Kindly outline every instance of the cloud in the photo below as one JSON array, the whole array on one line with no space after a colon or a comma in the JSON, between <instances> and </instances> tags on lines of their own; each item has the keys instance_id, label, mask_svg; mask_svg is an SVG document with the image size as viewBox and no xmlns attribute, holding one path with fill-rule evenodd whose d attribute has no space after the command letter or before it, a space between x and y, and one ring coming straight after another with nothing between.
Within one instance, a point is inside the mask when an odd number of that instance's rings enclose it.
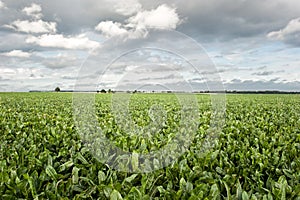
<instances>
[{"instance_id":1,"label":"cloud","mask_svg":"<svg viewBox=\"0 0 300 200\"><path fill-rule=\"evenodd\" d=\"M40 46L45 47L60 48L76 50L76 49L80 50L81 49L93 49L99 47L99 43L91 40L83 34L71 37L66 37L61 34L56 34L52 35L48 34L44 34L42 35L37 37L35 36L31 36L26 39L26 43L39 45Z\"/></svg>"},{"instance_id":2,"label":"cloud","mask_svg":"<svg viewBox=\"0 0 300 200\"><path fill-rule=\"evenodd\" d=\"M57 25L56 22L46 22L42 20L33 21L23 20L25 21L17 20L8 25L4 25L5 27L13 29L20 32L31 33L54 33L57 31L56 28Z\"/></svg>"},{"instance_id":3,"label":"cloud","mask_svg":"<svg viewBox=\"0 0 300 200\"><path fill-rule=\"evenodd\" d=\"M277 71L269 71L257 72L250 74L252 75L263 76L267 76L278 73L285 72L284 70L281 70Z\"/></svg>"},{"instance_id":4,"label":"cloud","mask_svg":"<svg viewBox=\"0 0 300 200\"><path fill-rule=\"evenodd\" d=\"M12 50L12 51L0 54L2 55L10 57L16 57L27 58L31 56L31 53L25 52L21 50Z\"/></svg>"},{"instance_id":5,"label":"cloud","mask_svg":"<svg viewBox=\"0 0 300 200\"><path fill-rule=\"evenodd\" d=\"M23 12L27 15L35 18L36 19L40 19L42 16L41 10L42 11L41 5L36 4L32 3L31 6L27 7L26 7L21 11Z\"/></svg>"},{"instance_id":6,"label":"cloud","mask_svg":"<svg viewBox=\"0 0 300 200\"><path fill-rule=\"evenodd\" d=\"M216 59L216 66L221 68L220 75L227 82L235 78L243 81L249 79L253 81L268 80L279 77L288 81L295 81L299 79L299 48L293 48L282 43L296 44L297 34L288 34L283 31L288 25L291 20L299 18L299 12L300 0L267 0L263 1L257 0L198 1L190 0L183 1L143 0L74 0L30 1L8 0L0 0L6 4L0 5L0 54L12 52L16 50L29 53L35 51L29 58L10 57L0 56L0 65L13 69L20 67L37 69L41 69L43 80L31 80L30 84L42 88L50 82L60 83L64 82L74 83L68 79L61 80L60 77L72 77L71 71L76 71L73 61L62 56L57 58L50 56L59 52L68 52L77 53L73 49L83 49L78 51L78 55L87 53L88 46L100 46L98 42L93 45L86 45L90 42L103 41L103 37L99 32L108 37L121 36L120 40L113 39L109 44L101 44L101 50L105 45L109 46L103 59L111 60L115 47L122 52L118 44L129 38L134 45L128 42L129 47L139 46L144 36L152 37L151 26L159 26L177 30L192 37L204 47L209 55L221 55L222 57ZM45 32L35 31L29 31L34 23L44 24L37 21L56 24L55 31L44 28ZM136 64L140 65L153 62L142 56L135 56L132 63L125 59L124 64ZM188 55L196 53L188 50L186 43L169 37L174 46L181 46ZM10 82L10 90L16 90L20 87L27 84L27 80L31 73L23 76L24 84L17 85L14 80ZM81 33L85 33L87 43L81 42L77 46L71 41ZM285 37L268 41L266 35L271 32L277 32ZM243 82L243 88L247 88L246 84L263 89L266 82L257 82L257 86L249 82ZM26 22L26 32L17 25L13 25L14 21ZM95 26L102 22L111 22L102 24L100 30L94 30ZM285 68L285 73L278 73L270 74L270 70L275 72ZM11 30L6 30L1 26L5 24L10 25ZM114 75L125 70L116 70L112 71ZM241 56L230 55L230 52L237 52ZM10 75L11 79L19 80L15 75ZM257 67L265 65L270 67L263 69ZM187 77L191 79L197 77L188 74ZM230 88L240 88L237 83ZM103 67L99 65L97 69L101 72ZM161 63L169 58L162 57ZM86 34L86 30L91 30L91 34ZM165 12L159 11L165 7ZM124 36L118 35L124 31ZM20 73L21 79L24 73ZM38 73L32 73L37 77ZM202 82L199 78L198 83Z\"/></svg>"},{"instance_id":7,"label":"cloud","mask_svg":"<svg viewBox=\"0 0 300 200\"><path fill-rule=\"evenodd\" d=\"M20 33L18 32L12 33L8 31L2 32L0 30L0 46L1 52L7 52L12 51L17 49L25 51L28 51L33 49L32 45L26 44L25 41L28 36L25 34Z\"/></svg>"},{"instance_id":8,"label":"cloud","mask_svg":"<svg viewBox=\"0 0 300 200\"><path fill-rule=\"evenodd\" d=\"M6 8L4 3L1 1L0 2L0 9L2 9Z\"/></svg>"},{"instance_id":9,"label":"cloud","mask_svg":"<svg viewBox=\"0 0 300 200\"><path fill-rule=\"evenodd\" d=\"M266 76L270 75L274 73L273 71L262 71L264 72L260 72L252 73L252 75L262 76Z\"/></svg>"},{"instance_id":10,"label":"cloud","mask_svg":"<svg viewBox=\"0 0 300 200\"><path fill-rule=\"evenodd\" d=\"M109 2L114 4L115 11L119 14L126 16L130 16L134 14L135 14L142 9L142 5L140 4L138 0L112 0L114 1L109 1Z\"/></svg>"},{"instance_id":11,"label":"cloud","mask_svg":"<svg viewBox=\"0 0 300 200\"><path fill-rule=\"evenodd\" d=\"M170 30L175 29L181 22L175 8L170 7L165 4L159 6L155 9L149 10L141 10L135 15L131 17L126 20L127 24L124 25L120 23L111 21L103 21L98 24L95 28L95 30L102 32L103 35L107 37L122 36L133 39L144 38L148 33L147 29L152 28Z\"/></svg>"},{"instance_id":12,"label":"cloud","mask_svg":"<svg viewBox=\"0 0 300 200\"><path fill-rule=\"evenodd\" d=\"M104 22L100 22L95 28L95 30L100 31L107 37L111 37L121 35L125 35L123 34L128 33L127 30L121 27L123 25L121 24L116 22L108 21L102 21Z\"/></svg>"},{"instance_id":13,"label":"cloud","mask_svg":"<svg viewBox=\"0 0 300 200\"><path fill-rule=\"evenodd\" d=\"M159 6L155 9L142 11L138 12L135 16L130 17L128 20L129 24L127 25L128 27L147 28L157 28L171 30L176 28L181 22L175 8L172 8L165 4Z\"/></svg>"},{"instance_id":14,"label":"cloud","mask_svg":"<svg viewBox=\"0 0 300 200\"><path fill-rule=\"evenodd\" d=\"M299 11L300 2L296 0L291 0L287 1L283 0L266 0L262 1L258 0L234 0L218 1L220 0L202 1L187 0L183 1L179 1L176 4L178 12L181 16L186 16L187 18L185 22L177 29L197 39L212 41L216 39L230 41L239 38L251 38L257 36L263 35L275 29L279 28L292 18L299 17Z\"/></svg>"},{"instance_id":15,"label":"cloud","mask_svg":"<svg viewBox=\"0 0 300 200\"><path fill-rule=\"evenodd\" d=\"M0 75L0 80L1 82L6 81L10 81L11 79L2 78ZM2 84L1 83L1 85L2 85Z\"/></svg>"},{"instance_id":16,"label":"cloud","mask_svg":"<svg viewBox=\"0 0 300 200\"><path fill-rule=\"evenodd\" d=\"M270 90L290 91L299 91L300 87L300 82L298 81L283 82L278 78L273 78L275 79L267 80L256 80L258 81L252 80L245 80L235 79L228 83L223 84L227 90L244 90L251 91Z\"/></svg>"},{"instance_id":17,"label":"cloud","mask_svg":"<svg viewBox=\"0 0 300 200\"><path fill-rule=\"evenodd\" d=\"M60 69L70 67L76 67L80 66L80 61L76 56L68 54L63 54L61 53L54 57L48 57L42 61L42 64L48 68L53 69Z\"/></svg>"},{"instance_id":18,"label":"cloud","mask_svg":"<svg viewBox=\"0 0 300 200\"><path fill-rule=\"evenodd\" d=\"M270 32L267 36L268 38L276 40L279 40L292 44L300 45L300 16L299 18L293 19L287 24L284 28L277 31Z\"/></svg>"},{"instance_id":19,"label":"cloud","mask_svg":"<svg viewBox=\"0 0 300 200\"><path fill-rule=\"evenodd\" d=\"M71 80L76 80L78 78L75 76L61 76L62 79Z\"/></svg>"},{"instance_id":20,"label":"cloud","mask_svg":"<svg viewBox=\"0 0 300 200\"><path fill-rule=\"evenodd\" d=\"M187 34L203 38L208 37L215 39L226 37L226 39L230 39L240 37L250 37L260 34L264 34L280 28L286 24L286 22L293 18L299 17L299 10L300 2L297 0L267 0L263 1L257 0L250 1L234 0L221 1L217 0L206 1L184 0L186 1L140 0L136 3L142 5L142 9L136 9L127 15L123 15L120 10L122 4L117 2L125 2L127 7L126 10L136 7L134 3L127 3L131 0L75 0L75 2L71 0L33 1L26 1L10 0L5 2L11 8L15 8L20 11L26 6L30 6L29 2L38 2L42 7L44 18L52 20L55 14L61 21L58 25L58 29L66 34L78 34L82 29L89 28L93 25L97 24L101 21L109 20L123 23L129 17L145 10L155 9L160 5L164 3L177 8L176 11L181 18L186 19L177 29ZM22 15L13 12L10 17L5 13L0 14L0 22L6 18L13 19L17 16L21 19ZM72 4L72 9L69 8Z\"/></svg>"},{"instance_id":21,"label":"cloud","mask_svg":"<svg viewBox=\"0 0 300 200\"><path fill-rule=\"evenodd\" d=\"M13 69L12 69L5 67L3 68L2 66L0 69L0 74L6 76L14 76L16 73L17 72Z\"/></svg>"}]
</instances>

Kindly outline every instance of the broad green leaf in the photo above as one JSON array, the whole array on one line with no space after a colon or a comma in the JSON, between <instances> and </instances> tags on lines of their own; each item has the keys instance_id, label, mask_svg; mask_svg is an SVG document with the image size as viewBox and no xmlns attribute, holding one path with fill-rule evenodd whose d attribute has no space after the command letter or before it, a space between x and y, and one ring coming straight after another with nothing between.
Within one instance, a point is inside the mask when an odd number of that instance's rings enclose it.
<instances>
[{"instance_id":1,"label":"broad green leaf","mask_svg":"<svg viewBox=\"0 0 300 200\"><path fill-rule=\"evenodd\" d=\"M79 151L77 154L77 159L81 161L82 163L83 164L88 165L89 163L88 162Z\"/></svg>"},{"instance_id":2,"label":"broad green leaf","mask_svg":"<svg viewBox=\"0 0 300 200\"><path fill-rule=\"evenodd\" d=\"M121 195L117 190L113 190L111 194L110 195L110 199L113 200L122 200L123 199Z\"/></svg>"},{"instance_id":3,"label":"broad green leaf","mask_svg":"<svg viewBox=\"0 0 300 200\"><path fill-rule=\"evenodd\" d=\"M236 188L236 196L238 200L242 200L242 191L243 193L242 188L240 183L239 180L236 186L237 190Z\"/></svg>"},{"instance_id":4,"label":"broad green leaf","mask_svg":"<svg viewBox=\"0 0 300 200\"><path fill-rule=\"evenodd\" d=\"M46 170L45 170L47 175L52 178L52 179L56 181L57 179L57 172L56 171L52 166L48 165L46 168Z\"/></svg>"},{"instance_id":5,"label":"broad green leaf","mask_svg":"<svg viewBox=\"0 0 300 200\"><path fill-rule=\"evenodd\" d=\"M79 168L75 167L73 167L72 172L72 182L73 184L77 184L79 179L78 172L81 170Z\"/></svg>"},{"instance_id":6,"label":"broad green leaf","mask_svg":"<svg viewBox=\"0 0 300 200\"><path fill-rule=\"evenodd\" d=\"M24 178L27 179L27 180L29 184L31 193L33 197L34 198L35 198L37 194L35 186L33 180L34 179L27 174L24 174Z\"/></svg>"},{"instance_id":7,"label":"broad green leaf","mask_svg":"<svg viewBox=\"0 0 300 200\"><path fill-rule=\"evenodd\" d=\"M132 187L130 191L129 192L128 196L126 197L129 199L136 199L134 200L142 199L142 195L140 191L135 187Z\"/></svg>"},{"instance_id":8,"label":"broad green leaf","mask_svg":"<svg viewBox=\"0 0 300 200\"><path fill-rule=\"evenodd\" d=\"M185 190L186 186L186 180L182 177L180 180L180 188L181 190Z\"/></svg>"},{"instance_id":9,"label":"broad green leaf","mask_svg":"<svg viewBox=\"0 0 300 200\"><path fill-rule=\"evenodd\" d=\"M60 172L61 172L73 166L74 162L73 164L73 161L69 160L71 161L68 161L65 163L61 165L60 164L59 171Z\"/></svg>"},{"instance_id":10,"label":"broad green leaf","mask_svg":"<svg viewBox=\"0 0 300 200\"><path fill-rule=\"evenodd\" d=\"M126 178L125 177L125 182L131 183L138 175L139 174L134 174L130 176Z\"/></svg>"},{"instance_id":11,"label":"broad green leaf","mask_svg":"<svg viewBox=\"0 0 300 200\"><path fill-rule=\"evenodd\" d=\"M132 169L133 171L137 171L139 168L139 155L137 153L133 152L131 158L131 163Z\"/></svg>"},{"instance_id":12,"label":"broad green leaf","mask_svg":"<svg viewBox=\"0 0 300 200\"><path fill-rule=\"evenodd\" d=\"M246 191L243 191L242 194L242 200L249 200L249 197Z\"/></svg>"},{"instance_id":13,"label":"broad green leaf","mask_svg":"<svg viewBox=\"0 0 300 200\"><path fill-rule=\"evenodd\" d=\"M98 180L100 185L103 181L107 180L106 179L106 174L102 171L98 171Z\"/></svg>"}]
</instances>

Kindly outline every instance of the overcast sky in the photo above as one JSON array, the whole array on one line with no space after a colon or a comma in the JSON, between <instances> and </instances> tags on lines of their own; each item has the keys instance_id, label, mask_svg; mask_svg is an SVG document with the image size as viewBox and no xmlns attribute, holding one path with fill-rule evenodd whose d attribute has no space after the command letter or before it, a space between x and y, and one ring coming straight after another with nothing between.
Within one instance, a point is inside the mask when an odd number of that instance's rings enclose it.
<instances>
[{"instance_id":1,"label":"overcast sky","mask_svg":"<svg viewBox=\"0 0 300 200\"><path fill-rule=\"evenodd\" d=\"M95 87L101 88L123 89L146 88L148 84L158 83L162 89L183 88L188 84L196 90L205 89L208 78L217 78L208 74L217 74L224 88L230 90L273 90L300 91L300 0L212 0L208 1L196 0L175 1L149 0L44 0L21 1L17 0L0 0L0 91L52 90L57 86L64 90L75 89L76 85L93 83ZM84 78L91 81L85 82L79 82ZM154 47L148 50L144 47Z\"/></svg>"}]
</instances>

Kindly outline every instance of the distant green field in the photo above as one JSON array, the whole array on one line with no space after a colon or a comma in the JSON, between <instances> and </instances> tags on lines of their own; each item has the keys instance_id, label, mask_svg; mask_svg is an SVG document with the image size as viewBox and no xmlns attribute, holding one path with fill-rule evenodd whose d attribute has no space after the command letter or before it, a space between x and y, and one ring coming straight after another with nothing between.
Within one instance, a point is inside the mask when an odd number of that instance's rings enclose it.
<instances>
[{"instance_id":1,"label":"distant green field","mask_svg":"<svg viewBox=\"0 0 300 200\"><path fill-rule=\"evenodd\" d=\"M202 142L210 125L211 107L209 95L197 95L199 110L198 128L193 141L189 148L174 164L149 173L136 173L120 172L97 160L81 140L74 124L72 101L72 93L0 93L0 193L1 199L117 199L271 199L300 199L300 95L259 95L255 94L243 95L226 95L226 120L215 146L209 152L201 153ZM159 104L166 112L164 116L166 121L161 131L149 137L126 132L118 125L110 108L112 94L97 94L95 104L99 125L108 139L125 151L142 153L146 154L167 144L170 139L177 130L180 119L180 106L174 94L134 94L129 105L129 111L133 121L141 127L146 126L152 121L148 111L153 103ZM128 163L133 165L132 160Z\"/></svg>"}]
</instances>

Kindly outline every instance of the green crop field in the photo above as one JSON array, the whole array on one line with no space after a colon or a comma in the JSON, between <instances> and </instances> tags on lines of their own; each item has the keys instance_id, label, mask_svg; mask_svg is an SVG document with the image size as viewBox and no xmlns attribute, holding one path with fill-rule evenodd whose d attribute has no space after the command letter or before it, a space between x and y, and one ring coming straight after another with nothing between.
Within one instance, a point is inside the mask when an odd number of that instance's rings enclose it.
<instances>
[{"instance_id":1,"label":"green crop field","mask_svg":"<svg viewBox=\"0 0 300 200\"><path fill-rule=\"evenodd\" d=\"M201 151L202 143L210 124L210 95L197 95L199 108L198 127L194 139L186 152L170 165L148 173L136 173L116 170L109 165L101 162L89 150L78 134L74 121L71 93L0 93L0 199L184 199L300 199L300 95L226 95L226 111L225 122L213 148L205 152ZM122 150L146 154L167 144L177 131L180 121L179 112L180 108L174 94L133 94L129 106L129 112L132 119L139 127L147 126L151 121L148 110L154 102L165 108L165 113L161 115L166 118L166 122L160 132L148 136L126 132L117 123L110 108L112 94L97 94L95 104L99 125L108 139ZM127 164L138 167L136 159L132 157Z\"/></svg>"}]
</instances>

